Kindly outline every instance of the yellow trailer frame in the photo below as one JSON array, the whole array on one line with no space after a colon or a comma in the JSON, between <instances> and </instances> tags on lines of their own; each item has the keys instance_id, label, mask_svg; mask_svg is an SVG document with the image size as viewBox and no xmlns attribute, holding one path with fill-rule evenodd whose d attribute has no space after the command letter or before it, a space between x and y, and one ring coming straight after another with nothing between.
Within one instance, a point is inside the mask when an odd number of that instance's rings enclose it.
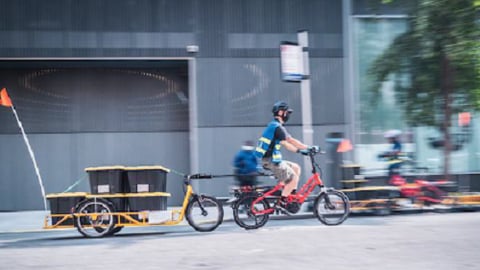
<instances>
[{"instance_id":1,"label":"yellow trailer frame","mask_svg":"<svg viewBox=\"0 0 480 270\"><path fill-rule=\"evenodd\" d=\"M136 212L117 212L109 213L108 215L117 216L117 221L114 226L134 226L157 225L176 225L182 221L185 213L186 206L191 195L192 194L185 196L181 209L172 209L172 219L168 221L155 224L148 223L148 214L146 211ZM66 221L73 221L75 218L85 216L90 216L95 220L98 213L85 214L79 213L72 212L67 214L50 214L45 217L43 229L66 228L74 228L74 223L65 226ZM93 199L100 198L104 199L113 198L150 197L170 197L171 193L161 192L147 192L143 193L126 193L104 194L93 194L85 193L85 199ZM61 193L59 194L50 194L45 197L48 199L59 197L68 197L69 193ZM138 216L142 217L139 221L131 216ZM51 222L55 218L60 218L56 223ZM80 193L72 193L71 195L76 197ZM173 218L174 214L178 215L177 219ZM122 221L126 219L126 223ZM192 192L190 187L190 191L186 192Z\"/></svg>"},{"instance_id":2,"label":"yellow trailer frame","mask_svg":"<svg viewBox=\"0 0 480 270\"><path fill-rule=\"evenodd\" d=\"M107 211L79 212L74 208L68 213L45 215L43 229L76 228L86 237L101 237L113 234L117 232L124 227L149 226L171 226L180 224L186 218L188 222L195 230L205 232L212 231L218 227L223 221L223 206L213 197L195 193L190 183L190 179L199 179L210 178L199 174L194 175L187 175L184 180L185 187L185 194L181 208L171 210L169 218L160 222L153 222L149 221L149 210L134 212L117 212L109 211L104 202L110 199L120 198L141 197L168 197L172 194L165 192L121 193L109 194L69 193L51 194L47 195L47 199L58 197L82 197L83 201L78 203L80 206L84 202L95 204L98 200L99 209L101 209L102 204ZM198 217L192 218L197 212L201 213ZM78 220L87 217L88 222ZM87 232L88 229L94 229L92 233ZM110 223L103 223L102 220L108 220ZM52 219L58 219L55 223Z\"/></svg>"}]
</instances>

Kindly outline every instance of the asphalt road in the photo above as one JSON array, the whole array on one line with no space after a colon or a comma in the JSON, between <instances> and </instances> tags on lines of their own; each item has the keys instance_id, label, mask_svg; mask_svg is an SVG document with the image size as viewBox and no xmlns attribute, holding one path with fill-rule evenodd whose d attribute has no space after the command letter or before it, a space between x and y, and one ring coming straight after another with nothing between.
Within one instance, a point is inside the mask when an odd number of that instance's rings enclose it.
<instances>
[{"instance_id":1,"label":"asphalt road","mask_svg":"<svg viewBox=\"0 0 480 270\"><path fill-rule=\"evenodd\" d=\"M200 233L185 225L165 227L126 228L116 236L98 239L83 238L76 230L47 230L0 233L0 269L156 269L357 269L449 269L480 269L480 212L460 213L429 213L402 215L394 215L386 217L351 217L343 225L330 227L323 225L314 218L288 220L271 220L261 229L246 231L230 221L224 222L216 231L209 233Z\"/></svg>"}]
</instances>

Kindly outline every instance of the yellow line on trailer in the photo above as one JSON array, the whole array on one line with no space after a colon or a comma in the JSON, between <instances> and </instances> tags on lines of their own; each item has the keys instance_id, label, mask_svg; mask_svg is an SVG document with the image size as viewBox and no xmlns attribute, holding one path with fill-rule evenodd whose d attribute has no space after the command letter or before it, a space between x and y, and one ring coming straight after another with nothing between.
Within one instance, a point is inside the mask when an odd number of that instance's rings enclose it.
<instances>
[{"instance_id":1,"label":"yellow line on trailer","mask_svg":"<svg viewBox=\"0 0 480 270\"><path fill-rule=\"evenodd\" d=\"M105 194L88 194L87 193L86 198L115 198L134 197L170 197L171 195L170 193L164 192L145 192L143 193L125 193Z\"/></svg>"}]
</instances>

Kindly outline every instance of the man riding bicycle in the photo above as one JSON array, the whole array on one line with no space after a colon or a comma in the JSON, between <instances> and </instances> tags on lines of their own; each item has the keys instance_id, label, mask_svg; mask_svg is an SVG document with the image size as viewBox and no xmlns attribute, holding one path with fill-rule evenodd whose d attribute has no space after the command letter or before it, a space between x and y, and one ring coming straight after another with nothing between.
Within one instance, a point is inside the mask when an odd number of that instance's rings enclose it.
<instances>
[{"instance_id":1,"label":"man riding bicycle","mask_svg":"<svg viewBox=\"0 0 480 270\"><path fill-rule=\"evenodd\" d=\"M402 158L403 154L402 149L402 145L399 138L401 134L401 130L389 130L383 135L388 141L391 145L391 149L388 151L378 155L379 158L387 160L389 165L388 168L388 173L389 177L399 174L400 167L404 161Z\"/></svg>"},{"instance_id":2,"label":"man riding bicycle","mask_svg":"<svg viewBox=\"0 0 480 270\"><path fill-rule=\"evenodd\" d=\"M258 144L255 151L258 157L262 159L262 166L266 169L271 170L276 178L284 183L285 185L282 191L280 203L284 206L286 205L286 198L297 188L301 171L301 167L297 164L290 161L282 160L282 155L280 151L281 146L284 146L287 150L298 153L301 150L308 149L308 146L291 136L283 125L288 121L290 115L293 111L285 101L279 101L274 104L272 111L274 118L267 126L264 131L261 138L258 140Z\"/></svg>"}]
</instances>

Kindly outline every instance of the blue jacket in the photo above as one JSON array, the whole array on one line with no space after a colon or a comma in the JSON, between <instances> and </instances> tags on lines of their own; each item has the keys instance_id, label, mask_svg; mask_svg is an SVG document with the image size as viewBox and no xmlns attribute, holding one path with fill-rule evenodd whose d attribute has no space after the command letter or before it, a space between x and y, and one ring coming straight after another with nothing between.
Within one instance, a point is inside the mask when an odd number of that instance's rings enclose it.
<instances>
[{"instance_id":1,"label":"blue jacket","mask_svg":"<svg viewBox=\"0 0 480 270\"><path fill-rule=\"evenodd\" d=\"M258 140L258 144L256 148L256 153L257 157L261 158L265 155L269 148L273 142L272 157L272 163L280 163L282 160L282 156L280 151L281 145L279 140L272 141L275 135L275 131L281 124L277 121L273 119L268 125L264 131L261 138Z\"/></svg>"},{"instance_id":2,"label":"blue jacket","mask_svg":"<svg viewBox=\"0 0 480 270\"><path fill-rule=\"evenodd\" d=\"M241 174L249 174L256 173L257 171L257 158L253 150L240 150L235 156L233 163L233 165L236 169L236 173Z\"/></svg>"}]
</instances>

